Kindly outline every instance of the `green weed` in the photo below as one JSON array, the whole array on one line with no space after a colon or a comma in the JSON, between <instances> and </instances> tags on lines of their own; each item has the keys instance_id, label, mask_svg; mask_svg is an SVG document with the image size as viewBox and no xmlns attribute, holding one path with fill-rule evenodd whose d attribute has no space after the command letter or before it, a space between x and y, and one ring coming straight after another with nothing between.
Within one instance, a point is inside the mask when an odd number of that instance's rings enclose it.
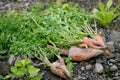
<instances>
[{"instance_id":1,"label":"green weed","mask_svg":"<svg viewBox=\"0 0 120 80\"><path fill-rule=\"evenodd\" d=\"M99 9L101 10L99 10L95 8L93 10L93 14L95 18L99 20L99 23L103 25L104 26L105 26L111 23L112 21L113 20L120 15L120 12L116 13L118 8L120 8L120 4L119 4L115 7L112 8L111 5L112 7L113 1L112 0L108 0L107 4L105 6L101 1L99 4Z\"/></svg>"},{"instance_id":2,"label":"green weed","mask_svg":"<svg viewBox=\"0 0 120 80\"><path fill-rule=\"evenodd\" d=\"M18 78L24 75L25 76L27 80L40 80L41 78L39 73L38 73L40 69L34 67L34 66L30 64L31 62L31 60L29 59L25 59L17 61L16 61L13 67L12 65L10 69L11 71L12 72L5 76L7 77L3 78L6 79L16 77Z\"/></svg>"}]
</instances>

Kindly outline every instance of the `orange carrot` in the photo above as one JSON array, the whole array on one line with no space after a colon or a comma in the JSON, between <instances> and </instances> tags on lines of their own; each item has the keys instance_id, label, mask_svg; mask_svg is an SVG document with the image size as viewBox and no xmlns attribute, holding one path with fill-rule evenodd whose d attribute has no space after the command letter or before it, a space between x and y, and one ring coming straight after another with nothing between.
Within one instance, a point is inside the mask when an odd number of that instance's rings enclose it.
<instances>
[{"instance_id":1,"label":"orange carrot","mask_svg":"<svg viewBox=\"0 0 120 80\"><path fill-rule=\"evenodd\" d=\"M88 48L87 44L83 43L84 44L79 44L77 45L81 48Z\"/></svg>"},{"instance_id":2,"label":"orange carrot","mask_svg":"<svg viewBox=\"0 0 120 80\"><path fill-rule=\"evenodd\" d=\"M60 60L51 64L50 68L51 72L61 77L62 78L66 79L67 80L72 80L72 77L69 71L68 71L63 59L60 59Z\"/></svg>"},{"instance_id":3,"label":"orange carrot","mask_svg":"<svg viewBox=\"0 0 120 80\"><path fill-rule=\"evenodd\" d=\"M57 55L57 57L60 59L58 61L51 63L48 59L45 54L40 55L39 57L35 56L48 66L50 67L50 71L60 77L65 79L66 80L72 80L72 77L66 66L64 62L64 58L63 60L60 56Z\"/></svg>"},{"instance_id":4,"label":"orange carrot","mask_svg":"<svg viewBox=\"0 0 120 80\"><path fill-rule=\"evenodd\" d=\"M93 49L89 48L87 49L83 49L76 47L71 47L69 51L69 55L72 59L72 61L81 61L86 60L99 55L103 53L103 51L101 50Z\"/></svg>"},{"instance_id":5,"label":"orange carrot","mask_svg":"<svg viewBox=\"0 0 120 80\"><path fill-rule=\"evenodd\" d=\"M83 43L87 45L88 47L92 48L99 49L99 47L93 44L93 43L88 37L84 37L86 38L83 38Z\"/></svg>"},{"instance_id":6,"label":"orange carrot","mask_svg":"<svg viewBox=\"0 0 120 80\"><path fill-rule=\"evenodd\" d=\"M104 42L102 38L102 32L99 32L97 36L96 36L93 38L97 41L105 48L107 47Z\"/></svg>"}]
</instances>

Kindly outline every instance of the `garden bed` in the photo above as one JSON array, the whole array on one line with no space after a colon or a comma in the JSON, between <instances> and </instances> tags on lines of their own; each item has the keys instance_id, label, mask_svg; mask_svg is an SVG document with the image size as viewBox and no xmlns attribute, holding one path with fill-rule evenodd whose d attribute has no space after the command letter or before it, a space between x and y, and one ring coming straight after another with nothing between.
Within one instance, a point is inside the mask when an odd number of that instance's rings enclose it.
<instances>
[{"instance_id":1,"label":"garden bed","mask_svg":"<svg viewBox=\"0 0 120 80\"><path fill-rule=\"evenodd\" d=\"M85 61L79 62L73 62L74 67L73 72L73 80L96 80L94 79L101 80L119 80L120 78L120 36L119 38L120 32L120 17L117 17L116 19L112 21L111 26L110 28L106 28L102 27L98 24L97 25L97 31L100 32L100 31L103 32L103 38L105 42L105 43L108 47L108 50L114 54L112 57L105 56L103 55L93 58L90 59ZM17 1L7 0L6 1L2 0L0 2L0 9L3 13L7 11L5 10L12 10L14 9L18 11L18 12L22 10L29 10L29 7L32 5L36 4L49 2L49 0L45 1L47 2L43 1L35 0L36 1L28 0L21 0ZM5 56L9 53L8 52L7 50L5 53L0 56L0 76L4 76L9 73L10 65L9 67L8 60L8 56ZM75 5L75 3L78 3L80 7L81 7L87 10L87 11L91 11L92 9L97 7L98 9L98 4L99 2L95 0L86 1L80 0L74 0L72 1ZM61 80L63 79L55 75L50 72L49 68L44 67L40 67L40 72L42 79L43 80ZM39 61L35 59L37 58L32 58L33 62L37 64ZM114 3L114 5L116 5L120 3L120 2L116 0ZM14 56L11 58L13 62L15 58L20 59L15 56ZM46 3L45 9L47 7L48 7ZM120 9L118 9L118 13L120 10ZM54 59L56 60L55 57Z\"/></svg>"}]
</instances>

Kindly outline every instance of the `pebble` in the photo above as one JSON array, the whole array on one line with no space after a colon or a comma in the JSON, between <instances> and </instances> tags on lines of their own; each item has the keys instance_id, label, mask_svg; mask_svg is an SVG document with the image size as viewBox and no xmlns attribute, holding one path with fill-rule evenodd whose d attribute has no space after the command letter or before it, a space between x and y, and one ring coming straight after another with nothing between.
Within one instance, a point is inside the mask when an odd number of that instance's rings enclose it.
<instances>
[{"instance_id":1,"label":"pebble","mask_svg":"<svg viewBox=\"0 0 120 80\"><path fill-rule=\"evenodd\" d=\"M86 65L86 70L91 70L93 66L91 64L87 64L89 65Z\"/></svg>"},{"instance_id":2,"label":"pebble","mask_svg":"<svg viewBox=\"0 0 120 80\"><path fill-rule=\"evenodd\" d=\"M81 69L83 72L85 69L85 67L82 66Z\"/></svg>"},{"instance_id":3,"label":"pebble","mask_svg":"<svg viewBox=\"0 0 120 80\"><path fill-rule=\"evenodd\" d=\"M95 66L95 72L100 73L102 73L104 68L103 69L103 65L99 63L96 63Z\"/></svg>"},{"instance_id":4,"label":"pebble","mask_svg":"<svg viewBox=\"0 0 120 80\"><path fill-rule=\"evenodd\" d=\"M86 80L86 77L82 76L78 76L78 80Z\"/></svg>"},{"instance_id":5,"label":"pebble","mask_svg":"<svg viewBox=\"0 0 120 80\"><path fill-rule=\"evenodd\" d=\"M120 51L120 40L118 41L114 41L114 45L115 47L118 51L119 53ZM119 37L119 39L120 39L120 38Z\"/></svg>"},{"instance_id":6,"label":"pebble","mask_svg":"<svg viewBox=\"0 0 120 80\"><path fill-rule=\"evenodd\" d=\"M119 75L118 71L116 74L115 72L115 76L119 76Z\"/></svg>"},{"instance_id":7,"label":"pebble","mask_svg":"<svg viewBox=\"0 0 120 80\"><path fill-rule=\"evenodd\" d=\"M119 41L120 39L120 32L116 31L112 31L112 32L109 36L111 37L112 41Z\"/></svg>"},{"instance_id":8,"label":"pebble","mask_svg":"<svg viewBox=\"0 0 120 80\"><path fill-rule=\"evenodd\" d=\"M11 55L8 61L9 66L10 65L13 65L16 59L14 55Z\"/></svg>"},{"instance_id":9,"label":"pebble","mask_svg":"<svg viewBox=\"0 0 120 80\"><path fill-rule=\"evenodd\" d=\"M110 66L114 65L112 64L114 63L109 63Z\"/></svg>"},{"instance_id":10,"label":"pebble","mask_svg":"<svg viewBox=\"0 0 120 80\"><path fill-rule=\"evenodd\" d=\"M113 43L115 42L111 41L106 43L107 47L110 52L114 52L115 50L114 45L113 47Z\"/></svg>"},{"instance_id":11,"label":"pebble","mask_svg":"<svg viewBox=\"0 0 120 80\"><path fill-rule=\"evenodd\" d=\"M115 65L114 65L110 67L110 71L114 71L118 70L118 67Z\"/></svg>"},{"instance_id":12,"label":"pebble","mask_svg":"<svg viewBox=\"0 0 120 80\"><path fill-rule=\"evenodd\" d=\"M114 63L118 62L117 61L113 59L110 59L109 62Z\"/></svg>"},{"instance_id":13,"label":"pebble","mask_svg":"<svg viewBox=\"0 0 120 80\"><path fill-rule=\"evenodd\" d=\"M13 4L9 4L9 3L4 6L9 10L11 10L11 5Z\"/></svg>"},{"instance_id":14,"label":"pebble","mask_svg":"<svg viewBox=\"0 0 120 80\"><path fill-rule=\"evenodd\" d=\"M3 2L0 2L0 6L3 6Z\"/></svg>"}]
</instances>

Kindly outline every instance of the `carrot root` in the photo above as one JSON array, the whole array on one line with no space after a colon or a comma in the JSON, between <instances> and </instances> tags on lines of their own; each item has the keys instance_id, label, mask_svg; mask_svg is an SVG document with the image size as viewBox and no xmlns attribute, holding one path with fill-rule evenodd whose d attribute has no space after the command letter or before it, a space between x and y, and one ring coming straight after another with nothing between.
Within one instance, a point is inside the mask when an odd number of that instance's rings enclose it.
<instances>
[{"instance_id":1,"label":"carrot root","mask_svg":"<svg viewBox=\"0 0 120 80\"><path fill-rule=\"evenodd\" d=\"M60 60L55 62L51 64L50 68L51 72L61 77L62 78L66 79L67 80L72 80L72 77L69 71L68 71L63 59Z\"/></svg>"},{"instance_id":2,"label":"carrot root","mask_svg":"<svg viewBox=\"0 0 120 80\"><path fill-rule=\"evenodd\" d=\"M104 51L95 49L87 48L89 49L83 49L76 47L71 47L69 51L69 55L72 59L72 61L81 61L86 60L99 55L104 53Z\"/></svg>"},{"instance_id":3,"label":"carrot root","mask_svg":"<svg viewBox=\"0 0 120 80\"><path fill-rule=\"evenodd\" d=\"M99 32L98 35L93 38L94 39L97 41L105 48L107 47L104 42L102 36L103 33L101 32Z\"/></svg>"}]
</instances>

